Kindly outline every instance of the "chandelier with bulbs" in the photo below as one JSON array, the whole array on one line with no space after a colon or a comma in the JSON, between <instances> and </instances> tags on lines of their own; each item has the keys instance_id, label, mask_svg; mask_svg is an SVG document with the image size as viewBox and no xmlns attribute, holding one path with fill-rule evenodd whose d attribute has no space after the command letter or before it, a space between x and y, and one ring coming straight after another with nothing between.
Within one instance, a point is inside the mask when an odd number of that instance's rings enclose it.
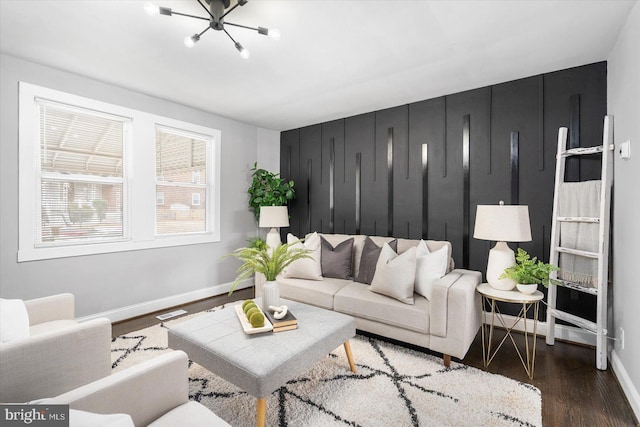
<instances>
[{"instance_id":1,"label":"chandelier with bulbs","mask_svg":"<svg viewBox=\"0 0 640 427\"><path fill-rule=\"evenodd\" d=\"M185 46L191 48L199 41L202 35L210 29L218 31L222 31L231 39L242 58L247 59L250 55L248 50L245 48L230 35L225 28L226 25L257 31L260 35L267 35L278 41L280 37L280 32L275 29L270 29L263 27L252 27L225 21L224 18L236 8L239 6L244 6L249 0L237 0L236 4L230 7L231 0L205 0L206 4L201 0L196 0L200 5L206 11L209 16L205 17L182 13L174 11L170 8L158 6L150 2L145 3L144 7L145 11L148 15L165 15L169 16L176 15L208 21L208 26L202 31L191 36L187 36L184 40Z\"/></svg>"}]
</instances>

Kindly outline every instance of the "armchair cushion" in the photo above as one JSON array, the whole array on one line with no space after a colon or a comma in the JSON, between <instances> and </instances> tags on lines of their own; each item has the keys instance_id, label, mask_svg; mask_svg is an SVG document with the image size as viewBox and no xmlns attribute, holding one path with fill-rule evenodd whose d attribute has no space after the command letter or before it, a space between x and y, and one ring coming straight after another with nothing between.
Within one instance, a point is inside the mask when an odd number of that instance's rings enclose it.
<instances>
[{"instance_id":1,"label":"armchair cushion","mask_svg":"<svg viewBox=\"0 0 640 427\"><path fill-rule=\"evenodd\" d=\"M69 427L84 427L88 426L95 427L135 427L130 416L126 414L97 414L89 412L70 409L69 414Z\"/></svg>"},{"instance_id":2,"label":"armchair cushion","mask_svg":"<svg viewBox=\"0 0 640 427\"><path fill-rule=\"evenodd\" d=\"M21 339L28 338L29 334L29 319L25 305L23 301L19 299L0 299L0 342L7 342Z\"/></svg>"},{"instance_id":3,"label":"armchair cushion","mask_svg":"<svg viewBox=\"0 0 640 427\"><path fill-rule=\"evenodd\" d=\"M184 427L200 427L204 426L213 427L219 427L228 426L228 424L204 406L194 401L190 401L175 408L151 423L148 427L173 427L177 426Z\"/></svg>"}]
</instances>

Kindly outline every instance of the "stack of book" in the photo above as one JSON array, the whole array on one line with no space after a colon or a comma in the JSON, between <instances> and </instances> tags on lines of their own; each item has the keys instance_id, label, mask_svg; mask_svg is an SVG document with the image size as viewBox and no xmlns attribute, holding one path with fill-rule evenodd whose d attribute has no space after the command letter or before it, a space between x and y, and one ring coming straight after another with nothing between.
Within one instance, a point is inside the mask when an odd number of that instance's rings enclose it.
<instances>
[{"instance_id":1,"label":"stack of book","mask_svg":"<svg viewBox=\"0 0 640 427\"><path fill-rule=\"evenodd\" d=\"M297 323L297 319L289 310L283 318L279 319L275 319L272 311L268 310L264 313L273 326L273 333L296 329L298 325Z\"/></svg>"}]
</instances>

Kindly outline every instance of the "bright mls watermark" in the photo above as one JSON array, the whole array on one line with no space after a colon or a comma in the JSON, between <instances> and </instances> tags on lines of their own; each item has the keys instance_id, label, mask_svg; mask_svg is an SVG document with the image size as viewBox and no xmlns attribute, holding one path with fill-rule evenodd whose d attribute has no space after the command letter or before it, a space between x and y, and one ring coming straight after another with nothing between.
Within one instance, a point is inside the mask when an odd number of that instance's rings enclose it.
<instances>
[{"instance_id":1,"label":"bright mls watermark","mask_svg":"<svg viewBox=\"0 0 640 427\"><path fill-rule=\"evenodd\" d=\"M34 405L0 404L0 426L26 426L49 427L69 427L69 405Z\"/></svg>"}]
</instances>

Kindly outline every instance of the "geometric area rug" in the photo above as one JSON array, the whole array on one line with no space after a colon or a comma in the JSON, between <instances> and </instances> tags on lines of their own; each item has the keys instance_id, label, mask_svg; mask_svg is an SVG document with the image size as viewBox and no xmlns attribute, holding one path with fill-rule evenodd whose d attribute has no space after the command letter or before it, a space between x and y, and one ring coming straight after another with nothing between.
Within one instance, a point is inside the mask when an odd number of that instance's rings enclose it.
<instances>
[{"instance_id":1,"label":"geometric area rug","mask_svg":"<svg viewBox=\"0 0 640 427\"><path fill-rule=\"evenodd\" d=\"M541 392L536 387L452 361L450 368L444 368L441 358L368 337L358 335L350 341L357 370L355 374L350 371L343 347L339 347L312 366L309 370L272 393L267 400L267 426L319 426L542 426L541 409ZM256 399L195 363L189 362L190 399L200 402L233 426L255 426ZM172 350L167 348L167 330L176 324L202 314L196 313L116 337L112 342L113 372L118 371ZM221 306L207 311L219 310Z\"/></svg>"}]
</instances>

